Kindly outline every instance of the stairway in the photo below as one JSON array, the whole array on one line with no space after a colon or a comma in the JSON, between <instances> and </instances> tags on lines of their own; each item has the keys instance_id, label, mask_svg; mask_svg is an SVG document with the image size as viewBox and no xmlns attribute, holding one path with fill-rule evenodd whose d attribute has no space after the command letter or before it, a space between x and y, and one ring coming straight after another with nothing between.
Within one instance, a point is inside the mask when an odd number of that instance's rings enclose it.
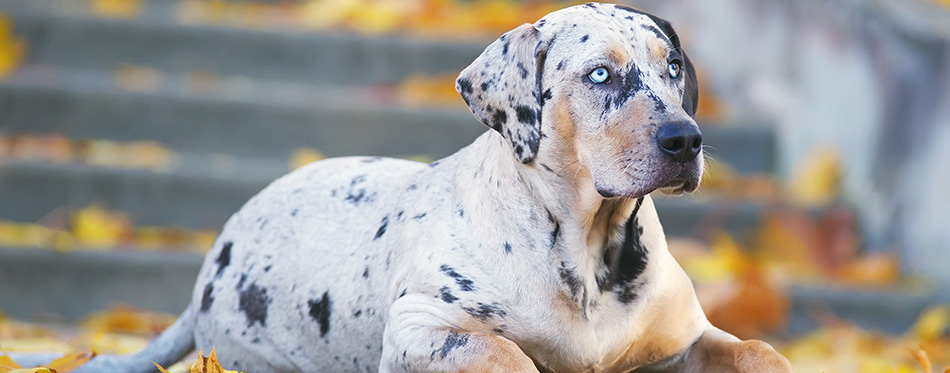
<instances>
[{"instance_id":1,"label":"stairway","mask_svg":"<svg viewBox=\"0 0 950 373\"><path fill-rule=\"evenodd\" d=\"M141 15L130 20L93 16L75 2L0 0L0 12L8 15L28 49L25 64L0 82L0 135L33 134L62 134L69 138L157 142L177 155L176 167L160 170L114 168L91 165L0 159L0 219L32 223L59 207L80 208L97 201L109 209L126 212L136 224L216 230L252 195L288 170L288 160L297 148L316 148L328 156L367 155L438 158L451 154L487 130L463 107L419 107L404 105L396 85L411 76L452 74L464 68L489 42L420 39L409 36L370 37L339 31L316 32L285 29L254 29L209 25L183 25L174 18L176 1L144 0ZM76 252L68 254L0 247L0 309L17 318L36 318L48 313L73 320L116 301L167 312L177 312L185 307L202 258L190 253ZM767 125L701 124L712 157L744 174L772 174L776 151L775 133ZM694 235L694 227L710 214L730 217L723 227L740 238L755 230L764 207L755 203L698 197L659 198L656 205L668 236ZM143 77L151 84L129 84L129 75Z\"/></svg>"}]
</instances>

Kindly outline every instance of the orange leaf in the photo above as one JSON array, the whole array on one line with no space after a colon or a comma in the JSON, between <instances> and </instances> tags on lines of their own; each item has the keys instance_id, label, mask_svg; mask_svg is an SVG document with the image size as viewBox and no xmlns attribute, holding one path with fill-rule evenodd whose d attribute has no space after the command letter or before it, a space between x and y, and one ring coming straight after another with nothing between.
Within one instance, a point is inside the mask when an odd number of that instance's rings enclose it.
<instances>
[{"instance_id":1,"label":"orange leaf","mask_svg":"<svg viewBox=\"0 0 950 373\"><path fill-rule=\"evenodd\" d=\"M170 373L160 365L154 362L153 363L157 369L163 373Z\"/></svg>"},{"instance_id":2,"label":"orange leaf","mask_svg":"<svg viewBox=\"0 0 950 373\"><path fill-rule=\"evenodd\" d=\"M5 373L11 370L16 369L21 369L22 367L14 361L12 359L6 352L0 349L0 373Z\"/></svg>"},{"instance_id":3,"label":"orange leaf","mask_svg":"<svg viewBox=\"0 0 950 373\"><path fill-rule=\"evenodd\" d=\"M915 348L909 348L910 352L915 358L925 373L932 373L932 365L930 360L926 352L922 347L918 346Z\"/></svg>"},{"instance_id":4,"label":"orange leaf","mask_svg":"<svg viewBox=\"0 0 950 373\"><path fill-rule=\"evenodd\" d=\"M85 351L83 352L73 352L55 360L49 364L48 368L57 372L64 373L75 369L89 361L95 356L94 352Z\"/></svg>"}]
</instances>

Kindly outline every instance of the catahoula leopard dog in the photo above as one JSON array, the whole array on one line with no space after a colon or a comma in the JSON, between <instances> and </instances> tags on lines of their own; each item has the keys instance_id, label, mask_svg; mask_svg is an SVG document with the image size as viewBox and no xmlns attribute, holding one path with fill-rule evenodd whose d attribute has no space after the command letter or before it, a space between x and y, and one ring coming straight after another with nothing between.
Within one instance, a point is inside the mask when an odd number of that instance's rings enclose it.
<instances>
[{"instance_id":1,"label":"catahoula leopard dog","mask_svg":"<svg viewBox=\"0 0 950 373\"><path fill-rule=\"evenodd\" d=\"M202 266L189 307L171 327L137 355L96 357L81 372L137 372L176 362L197 346L207 351L214 347L224 367L252 372L334 372L343 371L420 372L790 372L789 362L763 341L742 341L708 323L688 277L671 256L649 192L679 194L697 189L703 168L702 136L693 118L699 93L693 68L669 22L622 5L591 3L560 10L503 34L460 74L455 86L477 119L491 128L466 148L431 164L384 158L348 157L314 162L275 181L230 218Z\"/></svg>"}]
</instances>

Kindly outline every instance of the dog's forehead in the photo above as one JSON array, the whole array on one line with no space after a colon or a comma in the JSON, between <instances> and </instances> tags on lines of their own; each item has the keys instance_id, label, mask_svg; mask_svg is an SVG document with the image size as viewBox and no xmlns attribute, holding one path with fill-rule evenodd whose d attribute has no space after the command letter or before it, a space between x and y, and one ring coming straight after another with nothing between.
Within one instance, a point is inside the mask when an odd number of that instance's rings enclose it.
<instances>
[{"instance_id":1,"label":"dog's forehead","mask_svg":"<svg viewBox=\"0 0 950 373\"><path fill-rule=\"evenodd\" d=\"M645 35L658 37L668 41L668 36L659 28L652 16L639 10L622 5L598 3L589 3L570 7L550 13L534 24L542 32L563 33L597 31L600 37L621 36L627 39L639 40Z\"/></svg>"}]
</instances>

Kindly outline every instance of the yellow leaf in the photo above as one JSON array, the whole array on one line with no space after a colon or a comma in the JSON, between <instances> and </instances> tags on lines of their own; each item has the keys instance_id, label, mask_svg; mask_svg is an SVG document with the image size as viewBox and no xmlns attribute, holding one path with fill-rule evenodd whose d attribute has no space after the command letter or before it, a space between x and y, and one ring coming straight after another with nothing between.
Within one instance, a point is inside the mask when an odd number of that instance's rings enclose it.
<instances>
[{"instance_id":1,"label":"yellow leaf","mask_svg":"<svg viewBox=\"0 0 950 373\"><path fill-rule=\"evenodd\" d=\"M807 205L816 206L824 205L830 202L839 194L842 169L840 160L836 151L830 148L821 148L813 152L800 167L791 187L792 196L799 202Z\"/></svg>"},{"instance_id":2,"label":"yellow leaf","mask_svg":"<svg viewBox=\"0 0 950 373\"><path fill-rule=\"evenodd\" d=\"M84 246L91 248L107 248L117 246L121 241L124 235L131 230L131 225L126 216L120 213L112 213L94 204L77 212L72 218L72 231L77 241Z\"/></svg>"},{"instance_id":3,"label":"yellow leaf","mask_svg":"<svg viewBox=\"0 0 950 373\"><path fill-rule=\"evenodd\" d=\"M293 170L314 162L327 158L324 154L315 148L301 148L294 151L289 161L289 168Z\"/></svg>"},{"instance_id":4,"label":"yellow leaf","mask_svg":"<svg viewBox=\"0 0 950 373\"><path fill-rule=\"evenodd\" d=\"M23 368L14 361L10 357L3 349L0 349L0 373L5 373L10 371L14 369L18 369Z\"/></svg>"},{"instance_id":5,"label":"yellow leaf","mask_svg":"<svg viewBox=\"0 0 950 373\"><path fill-rule=\"evenodd\" d=\"M98 312L88 317L83 321L82 325L84 329L95 332L121 333L150 336L156 335L165 329L173 323L176 317L171 315L140 310L124 305L115 305L110 310L103 312Z\"/></svg>"},{"instance_id":6,"label":"yellow leaf","mask_svg":"<svg viewBox=\"0 0 950 373\"><path fill-rule=\"evenodd\" d=\"M912 335L923 340L931 340L939 338L947 329L950 324L950 306L944 305L942 306L936 306L929 308L923 312L914 325L911 331Z\"/></svg>"},{"instance_id":7,"label":"yellow leaf","mask_svg":"<svg viewBox=\"0 0 950 373\"><path fill-rule=\"evenodd\" d=\"M170 373L160 365L157 363L153 362L153 363L160 372L165 373Z\"/></svg>"},{"instance_id":8,"label":"yellow leaf","mask_svg":"<svg viewBox=\"0 0 950 373\"><path fill-rule=\"evenodd\" d=\"M0 13L0 78L6 77L16 69L21 63L25 55L26 47L24 42L14 36L13 31L13 25L8 16L4 13Z\"/></svg>"},{"instance_id":9,"label":"yellow leaf","mask_svg":"<svg viewBox=\"0 0 950 373\"><path fill-rule=\"evenodd\" d=\"M193 373L238 373L237 371L227 370L221 366L217 359L214 347L208 357L204 357L202 351L199 351L198 358L192 366L190 372Z\"/></svg>"},{"instance_id":10,"label":"yellow leaf","mask_svg":"<svg viewBox=\"0 0 950 373\"><path fill-rule=\"evenodd\" d=\"M915 348L909 348L910 352L914 357L925 373L932 373L932 364L926 352L919 346Z\"/></svg>"},{"instance_id":11,"label":"yellow leaf","mask_svg":"<svg viewBox=\"0 0 950 373\"><path fill-rule=\"evenodd\" d=\"M57 372L65 373L75 369L84 364L94 357L95 353L87 351L82 352L71 352L62 357L55 360L49 364L48 368Z\"/></svg>"},{"instance_id":12,"label":"yellow leaf","mask_svg":"<svg viewBox=\"0 0 950 373\"><path fill-rule=\"evenodd\" d=\"M142 5L139 0L93 0L91 4L93 12L101 16L116 18L126 18L126 19L138 17L141 13Z\"/></svg>"}]
</instances>

